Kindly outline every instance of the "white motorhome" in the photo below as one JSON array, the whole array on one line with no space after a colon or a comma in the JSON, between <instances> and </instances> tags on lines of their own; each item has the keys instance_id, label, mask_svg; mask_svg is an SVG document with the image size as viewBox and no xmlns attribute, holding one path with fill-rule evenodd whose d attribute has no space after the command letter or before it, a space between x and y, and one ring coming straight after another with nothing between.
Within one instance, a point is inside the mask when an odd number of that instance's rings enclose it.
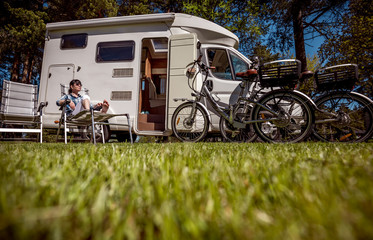
<instances>
[{"instance_id":1,"label":"white motorhome","mask_svg":"<svg viewBox=\"0 0 373 240\"><path fill-rule=\"evenodd\" d=\"M234 71L238 68L247 67L251 64L247 58L237 51L239 40L236 35L221 26L201 18L184 14L172 13L165 13L84 20L53 23L47 24L47 29L39 93L39 101L48 101L49 105L44 110L44 120L46 128L56 128L55 120L59 119L60 111L55 102L61 95L60 84L68 84L73 79L80 79L84 87L89 89L89 94L93 103L107 99L110 103L109 113L129 113L134 133L138 135L167 136L172 135L171 124L171 117L176 107L183 102L174 100L183 98L192 99L191 93L185 73L185 67L203 53L205 62L216 68L209 78L210 86L215 97L223 103L228 103L231 94L240 82L235 78ZM127 127L111 125L110 130L116 133L120 141L128 131ZM210 131L218 131L218 124L219 118L209 109L211 124ZM109 121L113 123L125 122L124 118L116 117ZM201 48L197 51L197 42L201 43Z\"/></svg>"}]
</instances>

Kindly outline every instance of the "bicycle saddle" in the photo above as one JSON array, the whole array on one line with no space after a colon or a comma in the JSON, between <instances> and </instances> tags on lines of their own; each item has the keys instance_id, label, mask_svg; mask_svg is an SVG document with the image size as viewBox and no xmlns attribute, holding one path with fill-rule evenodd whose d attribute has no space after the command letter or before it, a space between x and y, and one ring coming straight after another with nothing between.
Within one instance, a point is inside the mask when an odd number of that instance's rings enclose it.
<instances>
[{"instance_id":1,"label":"bicycle saddle","mask_svg":"<svg viewBox=\"0 0 373 240\"><path fill-rule=\"evenodd\" d=\"M300 81L304 81L304 80L309 78L313 76L315 74L311 71L307 70L307 71L302 72L299 79Z\"/></svg>"}]
</instances>

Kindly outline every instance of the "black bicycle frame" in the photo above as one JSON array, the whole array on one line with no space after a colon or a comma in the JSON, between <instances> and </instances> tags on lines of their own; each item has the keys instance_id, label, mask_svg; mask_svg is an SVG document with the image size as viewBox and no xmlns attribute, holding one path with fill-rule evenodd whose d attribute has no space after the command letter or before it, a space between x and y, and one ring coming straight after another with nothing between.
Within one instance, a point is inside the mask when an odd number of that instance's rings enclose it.
<instances>
[{"instance_id":1,"label":"black bicycle frame","mask_svg":"<svg viewBox=\"0 0 373 240\"><path fill-rule=\"evenodd\" d=\"M277 120L279 119L275 118L256 120L242 121L242 122L234 120L233 112L234 113L239 108L240 104L236 104L236 108L235 110L231 104L229 108L229 109L222 108L222 107L218 105L218 104L212 96L209 90L208 90L206 82L207 78L207 72L202 86L203 97L204 95L217 113L236 128L245 128L247 124ZM244 101L250 103L257 105L273 114L277 117L279 116L279 114L266 106L262 104L261 104L254 100L246 97L242 97L245 87L246 89L247 81L242 81L240 85L241 89L239 96L238 102ZM200 96L195 100L200 101L201 94ZM229 114L226 113L226 111L229 111Z\"/></svg>"}]
</instances>

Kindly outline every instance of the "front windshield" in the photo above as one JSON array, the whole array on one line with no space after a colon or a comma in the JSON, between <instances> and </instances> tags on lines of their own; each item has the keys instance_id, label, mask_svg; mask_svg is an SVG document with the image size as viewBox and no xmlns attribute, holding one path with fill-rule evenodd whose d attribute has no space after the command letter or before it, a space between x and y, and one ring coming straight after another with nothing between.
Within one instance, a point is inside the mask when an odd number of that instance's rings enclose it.
<instances>
[{"instance_id":1,"label":"front windshield","mask_svg":"<svg viewBox=\"0 0 373 240\"><path fill-rule=\"evenodd\" d=\"M229 52L231 59L233 67L235 74L242 72L246 72L249 68L249 65L238 56L234 53L230 51ZM241 78L237 77L236 76L236 80L242 80Z\"/></svg>"}]
</instances>

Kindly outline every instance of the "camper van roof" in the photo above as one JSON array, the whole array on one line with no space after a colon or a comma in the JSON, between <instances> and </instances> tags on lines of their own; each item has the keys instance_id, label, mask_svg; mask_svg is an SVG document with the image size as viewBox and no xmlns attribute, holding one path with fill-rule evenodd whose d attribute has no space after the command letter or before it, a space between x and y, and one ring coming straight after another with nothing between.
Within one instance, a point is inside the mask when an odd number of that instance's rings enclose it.
<instances>
[{"instance_id":1,"label":"camper van roof","mask_svg":"<svg viewBox=\"0 0 373 240\"><path fill-rule=\"evenodd\" d=\"M95 27L119 25L139 24L161 22L167 23L171 27L179 27L187 31L197 34L201 43L207 42L211 42L211 40L215 40L220 43L238 48L239 40L237 36L228 30L210 21L197 17L185 14L177 13L162 13L160 14L154 14L138 15L103 18L62 22L48 23L46 27L48 31L53 31L82 28Z\"/></svg>"}]
</instances>

